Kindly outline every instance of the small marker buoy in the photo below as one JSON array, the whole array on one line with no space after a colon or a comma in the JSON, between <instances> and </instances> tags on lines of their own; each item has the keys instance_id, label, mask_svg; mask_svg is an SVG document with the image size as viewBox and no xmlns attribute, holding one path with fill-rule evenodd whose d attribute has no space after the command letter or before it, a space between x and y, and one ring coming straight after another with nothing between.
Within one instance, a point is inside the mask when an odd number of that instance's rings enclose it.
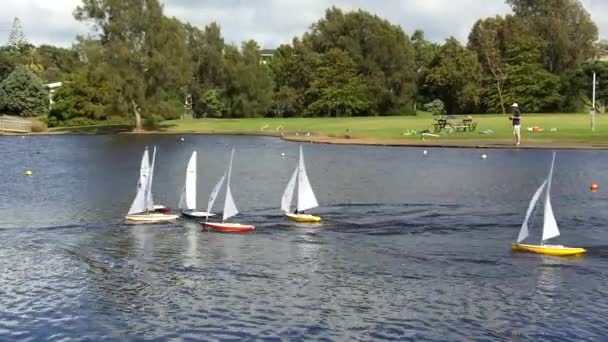
<instances>
[{"instance_id":1,"label":"small marker buoy","mask_svg":"<svg viewBox=\"0 0 608 342\"><path fill-rule=\"evenodd\" d=\"M31 176L33 174L31 170L28 170L24 173L28 176Z\"/></svg>"},{"instance_id":2,"label":"small marker buoy","mask_svg":"<svg viewBox=\"0 0 608 342\"><path fill-rule=\"evenodd\" d=\"M426 156L428 153L427 149L426 151L425 149L423 152L423 156L424 154Z\"/></svg>"},{"instance_id":3,"label":"small marker buoy","mask_svg":"<svg viewBox=\"0 0 608 342\"><path fill-rule=\"evenodd\" d=\"M599 185L596 183L592 183L591 186L591 190L593 191L597 191L599 189Z\"/></svg>"},{"instance_id":4,"label":"small marker buoy","mask_svg":"<svg viewBox=\"0 0 608 342\"><path fill-rule=\"evenodd\" d=\"M484 154L480 157L483 159L487 159L487 155L485 154Z\"/></svg>"},{"instance_id":5,"label":"small marker buoy","mask_svg":"<svg viewBox=\"0 0 608 342\"><path fill-rule=\"evenodd\" d=\"M284 157L285 155L285 153L281 153L281 156Z\"/></svg>"},{"instance_id":6,"label":"small marker buoy","mask_svg":"<svg viewBox=\"0 0 608 342\"><path fill-rule=\"evenodd\" d=\"M182 141L186 140L182 137L181 140Z\"/></svg>"}]
</instances>

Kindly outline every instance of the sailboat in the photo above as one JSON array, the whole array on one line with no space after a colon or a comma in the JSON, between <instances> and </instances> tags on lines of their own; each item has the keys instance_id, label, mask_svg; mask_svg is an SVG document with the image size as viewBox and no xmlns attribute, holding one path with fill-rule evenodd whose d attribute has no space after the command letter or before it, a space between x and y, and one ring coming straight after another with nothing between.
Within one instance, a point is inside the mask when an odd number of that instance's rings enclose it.
<instances>
[{"instance_id":1,"label":"sailboat","mask_svg":"<svg viewBox=\"0 0 608 342\"><path fill-rule=\"evenodd\" d=\"M188 163L186 170L186 175L178 206L183 216L190 218L204 218L210 216L214 216L214 214L202 211L197 211L196 207L197 191L197 152L193 151Z\"/></svg>"},{"instance_id":2,"label":"sailboat","mask_svg":"<svg viewBox=\"0 0 608 342\"><path fill-rule=\"evenodd\" d=\"M225 223L226 220L238 214L238 210L231 193L230 183L232 166L234 154L234 150L233 148L231 155L228 169L215 186L211 194L209 199L207 212L211 212L214 203L225 179L226 179L226 191L224 205L222 222L208 222L207 220L202 224L204 228L215 231L224 232L235 232L240 233L249 232L255 230L255 226L236 223Z\"/></svg>"},{"instance_id":3,"label":"sailboat","mask_svg":"<svg viewBox=\"0 0 608 342\"><path fill-rule=\"evenodd\" d=\"M143 154L140 169L140 177L137 186L137 193L135 198L125 219L128 221L135 223L156 223L176 220L178 216L164 213L157 212L158 208L154 203L151 188L152 190L152 183L156 152L156 148L155 146L152 159L152 163L150 166L148 149L146 148Z\"/></svg>"},{"instance_id":4,"label":"sailboat","mask_svg":"<svg viewBox=\"0 0 608 342\"><path fill-rule=\"evenodd\" d=\"M515 251L535 253L558 256L569 256L582 254L586 252L584 248L571 247L567 247L559 245L546 245L544 241L557 237L560 233L553 211L550 198L550 192L552 180L555 158L555 152L554 152L549 174L546 180L542 183L533 196L529 204L524 221L518 236L517 242L512 245L512 250ZM543 232L540 245L521 244L521 242L527 238L529 234L528 229L528 222L541 195L544 189L545 191L544 214Z\"/></svg>"},{"instance_id":5,"label":"sailboat","mask_svg":"<svg viewBox=\"0 0 608 342\"><path fill-rule=\"evenodd\" d=\"M306 171L303 154L302 146L300 146L299 162L290 179L283 194L281 202L281 210L286 214L287 218L297 222L313 223L322 221L320 217L302 213L302 212L319 206L309 181ZM297 196L296 211L291 213L291 205L294 193L296 192L296 180L297 182Z\"/></svg>"}]
</instances>

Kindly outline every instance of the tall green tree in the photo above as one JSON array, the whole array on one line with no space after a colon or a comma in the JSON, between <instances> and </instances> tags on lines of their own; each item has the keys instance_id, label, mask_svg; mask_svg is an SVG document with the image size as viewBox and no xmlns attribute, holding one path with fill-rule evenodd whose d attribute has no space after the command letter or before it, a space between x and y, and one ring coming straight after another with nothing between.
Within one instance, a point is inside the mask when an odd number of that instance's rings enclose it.
<instances>
[{"instance_id":1,"label":"tall green tree","mask_svg":"<svg viewBox=\"0 0 608 342\"><path fill-rule=\"evenodd\" d=\"M401 28L365 11L344 12L336 7L332 7L326 11L325 17L313 25L310 32L305 34L303 39L309 42L314 52L325 53L335 48L347 51L355 63L358 73L362 76L370 95L371 100L370 113L377 115L385 115L409 113L413 113L416 89L415 52L411 42Z\"/></svg>"},{"instance_id":2,"label":"tall green tree","mask_svg":"<svg viewBox=\"0 0 608 342\"><path fill-rule=\"evenodd\" d=\"M427 40L422 30L416 30L412 35L411 40L415 53L415 67L416 73L417 95L417 103L423 104L431 101L428 85L426 83L426 77L428 73L430 64L434 58L439 47L438 45Z\"/></svg>"},{"instance_id":3,"label":"tall green tree","mask_svg":"<svg viewBox=\"0 0 608 342\"><path fill-rule=\"evenodd\" d=\"M597 109L605 109L608 105L608 63L597 61L583 63L574 68L569 70L562 76L563 82L562 96L564 101L564 109L570 111L579 111L588 108L592 108L593 73L596 72L596 105Z\"/></svg>"},{"instance_id":4,"label":"tall green tree","mask_svg":"<svg viewBox=\"0 0 608 342\"><path fill-rule=\"evenodd\" d=\"M543 44L542 53L542 62L548 70L554 73L559 73L594 56L594 43L598 38L598 29L588 13L583 6L580 0L505 0L511 6L516 16L524 20L536 35L541 38Z\"/></svg>"},{"instance_id":5,"label":"tall green tree","mask_svg":"<svg viewBox=\"0 0 608 342\"><path fill-rule=\"evenodd\" d=\"M456 39L452 37L446 40L444 44L439 50L429 67L429 72L426 79L432 94L444 102L448 113L469 112L475 111L480 102L481 82L481 66L478 61L476 54L462 46Z\"/></svg>"},{"instance_id":6,"label":"tall green tree","mask_svg":"<svg viewBox=\"0 0 608 342\"><path fill-rule=\"evenodd\" d=\"M468 48L476 52L485 75L484 80L485 87L491 95L484 98L493 100L485 103L490 111L500 110L503 114L506 113L505 89L504 88L507 77L508 77L504 53L505 49L505 45L504 32L507 22L503 17L497 16L493 18L480 19L475 23L469 36Z\"/></svg>"},{"instance_id":7,"label":"tall green tree","mask_svg":"<svg viewBox=\"0 0 608 342\"><path fill-rule=\"evenodd\" d=\"M8 46L17 50L19 50L24 46L29 44L22 27L20 19L16 16L13 20L10 31L8 41Z\"/></svg>"},{"instance_id":8,"label":"tall green tree","mask_svg":"<svg viewBox=\"0 0 608 342\"><path fill-rule=\"evenodd\" d=\"M347 52L334 48L323 54L318 67L316 76L306 94L306 96L310 102L307 110L308 116L327 116L334 117L358 115L364 113L368 110L371 103L367 88L361 76L357 74L356 66L354 62Z\"/></svg>"},{"instance_id":9,"label":"tall green tree","mask_svg":"<svg viewBox=\"0 0 608 342\"><path fill-rule=\"evenodd\" d=\"M228 117L256 117L263 116L269 112L272 105L273 91L273 86L270 69L265 65L261 63L260 48L256 41L250 40L242 44L240 53L236 47L230 46L226 48L226 68L227 80L225 88L225 99Z\"/></svg>"},{"instance_id":10,"label":"tall green tree","mask_svg":"<svg viewBox=\"0 0 608 342\"><path fill-rule=\"evenodd\" d=\"M25 116L32 116L46 114L48 107L48 96L41 80L36 75L26 68L22 66L18 66L7 78L0 83L0 111L10 114Z\"/></svg>"},{"instance_id":11,"label":"tall green tree","mask_svg":"<svg viewBox=\"0 0 608 342\"><path fill-rule=\"evenodd\" d=\"M523 109L529 112L550 112L557 111L561 102L559 93L561 85L559 76L552 73L543 68L542 61L542 44L537 37L527 34L516 33L512 34L508 39L505 53L507 78L505 82L505 99L509 102L516 102L523 105Z\"/></svg>"},{"instance_id":12,"label":"tall green tree","mask_svg":"<svg viewBox=\"0 0 608 342\"><path fill-rule=\"evenodd\" d=\"M163 9L158 0L83 0L82 5L75 10L75 17L80 21L90 22L96 31L100 33L100 42L103 48L103 60L112 69L113 81L121 88L120 96L115 99L123 107L127 107L134 114L137 131L142 129L142 114L151 117L158 115L165 117L177 117L185 95L183 91L191 77L191 58L188 52L185 28L175 19L169 19L163 15Z\"/></svg>"}]
</instances>

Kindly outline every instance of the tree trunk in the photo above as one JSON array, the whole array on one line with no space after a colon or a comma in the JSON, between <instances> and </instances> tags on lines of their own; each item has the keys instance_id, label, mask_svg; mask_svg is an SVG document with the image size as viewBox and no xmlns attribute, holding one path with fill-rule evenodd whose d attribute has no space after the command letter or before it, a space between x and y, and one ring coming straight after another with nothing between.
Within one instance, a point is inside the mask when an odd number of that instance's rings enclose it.
<instances>
[{"instance_id":1,"label":"tree trunk","mask_svg":"<svg viewBox=\"0 0 608 342\"><path fill-rule=\"evenodd\" d=\"M138 107L134 100L132 100L133 111L135 116L135 127L134 131L136 132L140 132L143 131L142 125L142 121L140 112Z\"/></svg>"},{"instance_id":2,"label":"tree trunk","mask_svg":"<svg viewBox=\"0 0 608 342\"><path fill-rule=\"evenodd\" d=\"M502 109L502 114L506 114L506 110L505 106L502 86L501 82L497 80L496 84L496 88L499 96L501 109Z\"/></svg>"}]
</instances>

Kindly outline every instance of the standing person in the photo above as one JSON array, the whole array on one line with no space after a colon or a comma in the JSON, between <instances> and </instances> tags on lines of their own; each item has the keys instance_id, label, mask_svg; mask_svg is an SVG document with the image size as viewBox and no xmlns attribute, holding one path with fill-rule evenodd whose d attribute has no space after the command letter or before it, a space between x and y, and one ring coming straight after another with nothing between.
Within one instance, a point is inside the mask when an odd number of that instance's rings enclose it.
<instances>
[{"instance_id":1,"label":"standing person","mask_svg":"<svg viewBox=\"0 0 608 342\"><path fill-rule=\"evenodd\" d=\"M513 115L508 118L512 121L514 140L515 138L515 146L519 146L521 142L521 113L517 103L513 103L511 107L513 112Z\"/></svg>"}]
</instances>

